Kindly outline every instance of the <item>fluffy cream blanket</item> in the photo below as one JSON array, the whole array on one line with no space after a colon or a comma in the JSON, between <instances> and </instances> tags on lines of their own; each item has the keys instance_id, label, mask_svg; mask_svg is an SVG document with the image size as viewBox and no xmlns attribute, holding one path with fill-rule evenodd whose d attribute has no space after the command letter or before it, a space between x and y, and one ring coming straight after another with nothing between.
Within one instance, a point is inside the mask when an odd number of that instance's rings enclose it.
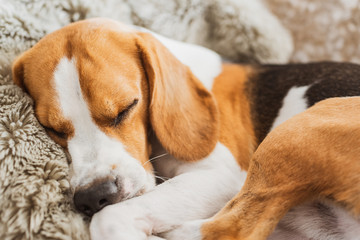
<instances>
[{"instance_id":1,"label":"fluffy cream blanket","mask_svg":"<svg viewBox=\"0 0 360 240\"><path fill-rule=\"evenodd\" d=\"M287 62L292 50L291 37L274 16L257 0L135 0L100 0L96 1L78 0L0 0L0 239L88 239L88 220L74 210L69 189L68 174L69 168L64 152L47 135L34 116L31 99L17 87L11 84L11 63L17 55L29 48L45 35L73 21L98 16L104 16L125 22L144 26L167 36L180 40L200 44L216 50L230 60L253 62Z\"/></svg>"}]
</instances>

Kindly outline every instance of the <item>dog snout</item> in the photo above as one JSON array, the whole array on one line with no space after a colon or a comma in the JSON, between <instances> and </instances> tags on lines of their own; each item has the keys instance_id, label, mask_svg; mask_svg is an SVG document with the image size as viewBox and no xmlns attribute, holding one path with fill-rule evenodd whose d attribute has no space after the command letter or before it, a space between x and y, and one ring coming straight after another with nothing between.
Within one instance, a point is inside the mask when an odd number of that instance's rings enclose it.
<instances>
[{"instance_id":1,"label":"dog snout","mask_svg":"<svg viewBox=\"0 0 360 240\"><path fill-rule=\"evenodd\" d=\"M119 184L115 180L111 179L104 179L88 185L88 186L80 188L75 191L74 198L74 203L76 208L81 212L87 215L87 216L91 216L106 206L119 202L122 198L121 190Z\"/></svg>"}]
</instances>

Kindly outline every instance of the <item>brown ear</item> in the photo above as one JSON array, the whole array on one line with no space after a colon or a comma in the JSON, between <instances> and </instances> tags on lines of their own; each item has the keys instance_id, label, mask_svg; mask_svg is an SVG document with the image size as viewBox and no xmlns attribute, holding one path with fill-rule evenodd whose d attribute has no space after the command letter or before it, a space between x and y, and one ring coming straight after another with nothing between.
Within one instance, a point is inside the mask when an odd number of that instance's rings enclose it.
<instances>
[{"instance_id":1,"label":"brown ear","mask_svg":"<svg viewBox=\"0 0 360 240\"><path fill-rule=\"evenodd\" d=\"M24 83L25 74L24 73L24 54L23 54L15 60L12 66L12 75L13 81L16 85L20 87L24 90L26 91L26 89Z\"/></svg>"},{"instance_id":2,"label":"brown ear","mask_svg":"<svg viewBox=\"0 0 360 240\"><path fill-rule=\"evenodd\" d=\"M187 66L184 65L177 59L157 40L148 33L139 33L139 37L137 42L144 68L146 72L149 84L150 94L150 122L155 133L160 142L169 153L179 159L188 161L200 159L208 155L213 149L218 139L218 113L215 101L212 95L192 73Z\"/></svg>"}]
</instances>

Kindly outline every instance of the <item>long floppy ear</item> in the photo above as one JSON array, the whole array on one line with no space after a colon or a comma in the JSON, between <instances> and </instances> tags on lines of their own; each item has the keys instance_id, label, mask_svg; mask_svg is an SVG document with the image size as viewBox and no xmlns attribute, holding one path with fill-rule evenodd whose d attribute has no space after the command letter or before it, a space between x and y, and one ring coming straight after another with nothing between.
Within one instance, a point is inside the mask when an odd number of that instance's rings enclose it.
<instances>
[{"instance_id":1,"label":"long floppy ear","mask_svg":"<svg viewBox=\"0 0 360 240\"><path fill-rule=\"evenodd\" d=\"M16 85L20 87L25 91L26 91L26 89L24 83L25 74L24 71L24 54L23 54L17 58L14 62L12 66L12 75L13 81Z\"/></svg>"},{"instance_id":2,"label":"long floppy ear","mask_svg":"<svg viewBox=\"0 0 360 240\"><path fill-rule=\"evenodd\" d=\"M192 73L187 66L184 65L177 59L156 39L151 35L147 33L139 33L137 42L144 68L146 72L149 84L150 94L150 121L153 129L160 142L169 153L179 159L189 161L200 159L208 155L213 149L218 139L218 116L217 107L213 96Z\"/></svg>"}]
</instances>

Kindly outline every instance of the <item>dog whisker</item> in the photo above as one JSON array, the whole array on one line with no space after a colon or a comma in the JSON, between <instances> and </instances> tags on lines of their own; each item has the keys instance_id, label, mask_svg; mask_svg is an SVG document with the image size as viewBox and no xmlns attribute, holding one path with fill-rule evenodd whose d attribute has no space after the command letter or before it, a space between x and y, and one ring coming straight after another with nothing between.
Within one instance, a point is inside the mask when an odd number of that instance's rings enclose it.
<instances>
[{"instance_id":1,"label":"dog whisker","mask_svg":"<svg viewBox=\"0 0 360 240\"><path fill-rule=\"evenodd\" d=\"M165 182L166 181L170 179L171 178L166 177L162 177L158 176L155 175L155 178Z\"/></svg>"},{"instance_id":2,"label":"dog whisker","mask_svg":"<svg viewBox=\"0 0 360 240\"><path fill-rule=\"evenodd\" d=\"M165 154L161 154L152 158L151 158L142 164L143 166L148 163L154 161L152 160L156 160L169 154L167 153L163 153Z\"/></svg>"},{"instance_id":3,"label":"dog whisker","mask_svg":"<svg viewBox=\"0 0 360 240\"><path fill-rule=\"evenodd\" d=\"M161 154L159 155L149 159L151 161L162 157L168 155L168 153L163 153L165 154Z\"/></svg>"}]
</instances>

